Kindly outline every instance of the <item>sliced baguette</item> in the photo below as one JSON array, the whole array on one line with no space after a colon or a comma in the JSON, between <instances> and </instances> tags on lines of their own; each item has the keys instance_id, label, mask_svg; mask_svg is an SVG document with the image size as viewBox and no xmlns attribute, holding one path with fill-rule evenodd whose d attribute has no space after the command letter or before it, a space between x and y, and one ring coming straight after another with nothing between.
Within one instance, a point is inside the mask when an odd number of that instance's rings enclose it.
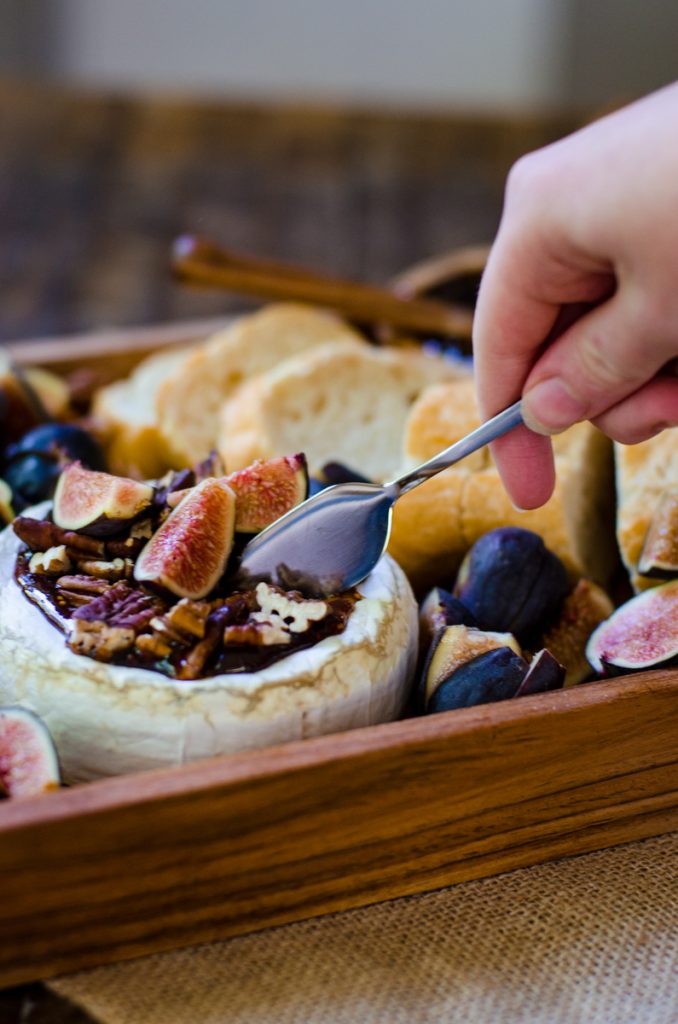
<instances>
[{"instance_id":1,"label":"sliced baguette","mask_svg":"<svg viewBox=\"0 0 678 1024\"><path fill-rule=\"evenodd\" d=\"M613 568L615 554L612 515L611 443L590 424L583 423L554 438L557 479L554 495L542 509L519 511L511 504L488 449L484 449L405 495L395 507L389 552L398 560L419 592L434 584L450 587L465 552L484 532L503 525L515 525L536 531L562 560L573 578L585 574L604 584ZM404 432L406 468L416 465L462 437L480 423L473 383L470 379L428 388L413 406Z\"/></svg>"},{"instance_id":2,"label":"sliced baguette","mask_svg":"<svg viewBox=\"0 0 678 1024\"><path fill-rule=\"evenodd\" d=\"M204 458L215 445L217 440L219 411L224 401L246 379L267 370L290 355L333 340L349 339L356 345L367 344L364 338L333 314L296 303L282 303L268 306L253 314L240 318L187 356L163 382L156 395L155 410L159 432L175 466L190 465Z\"/></svg>"},{"instance_id":3,"label":"sliced baguette","mask_svg":"<svg viewBox=\"0 0 678 1024\"><path fill-rule=\"evenodd\" d=\"M332 342L281 362L277 367L244 383L223 406L218 448L229 472L242 468L256 459L266 459L292 451L305 451L310 472L315 475L327 461L340 461L372 480L384 481L395 474L401 462L402 434L408 411L422 389L435 380L455 377L464 370L438 356L424 354L419 348L378 349L348 341Z\"/></svg>"},{"instance_id":4,"label":"sliced baguette","mask_svg":"<svg viewBox=\"0 0 678 1024\"><path fill-rule=\"evenodd\" d=\"M102 426L110 472L140 479L159 477L172 465L172 458L158 427L155 410L155 398L158 390L169 375L192 353L192 349L183 347L159 352L148 357L139 364L129 377L99 389L93 401L92 412L97 421Z\"/></svg>"},{"instance_id":5,"label":"sliced baguette","mask_svg":"<svg viewBox=\"0 0 678 1024\"><path fill-rule=\"evenodd\" d=\"M678 487L678 428L671 428L644 442L628 446L615 444L615 461L617 496L617 537L622 558L635 590L642 590L657 585L660 580L642 576L638 573L637 567L647 532L663 492Z\"/></svg>"}]
</instances>

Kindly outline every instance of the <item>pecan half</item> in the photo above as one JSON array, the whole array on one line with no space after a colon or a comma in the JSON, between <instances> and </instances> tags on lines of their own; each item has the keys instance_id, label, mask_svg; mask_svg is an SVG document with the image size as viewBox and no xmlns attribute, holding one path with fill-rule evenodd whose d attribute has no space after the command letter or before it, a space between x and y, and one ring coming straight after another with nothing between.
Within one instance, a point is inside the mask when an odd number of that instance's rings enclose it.
<instances>
[{"instance_id":1,"label":"pecan half","mask_svg":"<svg viewBox=\"0 0 678 1024\"><path fill-rule=\"evenodd\" d=\"M114 627L131 628L136 634L144 631L152 620L164 607L160 600L130 587L122 580L73 613L73 619L88 621L98 621Z\"/></svg>"},{"instance_id":2,"label":"pecan half","mask_svg":"<svg viewBox=\"0 0 678 1024\"><path fill-rule=\"evenodd\" d=\"M134 562L130 559L116 558L111 561L93 560L82 560L78 562L78 568L80 572L109 582L115 582L127 578L131 578L134 568Z\"/></svg>"},{"instance_id":3,"label":"pecan half","mask_svg":"<svg viewBox=\"0 0 678 1024\"><path fill-rule=\"evenodd\" d=\"M85 557L102 558L105 554L105 546L103 541L70 531L66 531L47 520L37 520L22 516L15 518L13 524L14 533L33 551L43 551L51 547L65 545L69 556L76 559Z\"/></svg>"},{"instance_id":4,"label":"pecan half","mask_svg":"<svg viewBox=\"0 0 678 1024\"><path fill-rule=\"evenodd\" d=\"M116 654L123 653L131 648L135 639L135 629L113 626L101 621L86 621L75 617L77 611L72 618L73 626L71 632L67 639L68 646L75 653L85 655L100 661L108 662Z\"/></svg>"}]
</instances>

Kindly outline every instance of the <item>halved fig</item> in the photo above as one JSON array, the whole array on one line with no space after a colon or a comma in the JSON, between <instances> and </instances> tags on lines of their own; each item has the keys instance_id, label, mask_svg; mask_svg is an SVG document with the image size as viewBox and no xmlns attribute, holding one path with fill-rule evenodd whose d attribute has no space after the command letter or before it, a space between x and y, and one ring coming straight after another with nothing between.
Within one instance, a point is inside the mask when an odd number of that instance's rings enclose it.
<instances>
[{"instance_id":1,"label":"halved fig","mask_svg":"<svg viewBox=\"0 0 678 1024\"><path fill-rule=\"evenodd\" d=\"M638 563L638 571L641 575L653 577L672 577L678 575L678 489L664 492L649 526Z\"/></svg>"},{"instance_id":2,"label":"halved fig","mask_svg":"<svg viewBox=\"0 0 678 1024\"><path fill-rule=\"evenodd\" d=\"M178 596L197 600L207 596L223 575L233 544L236 502L235 494L223 479L208 478L191 489L151 538L139 554L134 571L134 578L140 582L152 583Z\"/></svg>"},{"instance_id":3,"label":"halved fig","mask_svg":"<svg viewBox=\"0 0 678 1024\"><path fill-rule=\"evenodd\" d=\"M308 475L305 456L301 454L277 457L267 461L259 460L242 469L223 478L236 494L236 532L257 533L304 500L308 493Z\"/></svg>"},{"instance_id":4,"label":"halved fig","mask_svg":"<svg viewBox=\"0 0 678 1024\"><path fill-rule=\"evenodd\" d=\"M599 674L613 675L657 667L666 667L678 661L678 580L674 580L646 591L631 599L621 606L592 633L586 648L586 654L589 662Z\"/></svg>"},{"instance_id":5,"label":"halved fig","mask_svg":"<svg viewBox=\"0 0 678 1024\"><path fill-rule=\"evenodd\" d=\"M521 650L515 637L508 633L489 632L462 625L452 625L440 630L434 636L423 670L421 681L421 704L426 706L439 685L463 664L488 651L501 647L507 647L514 651L516 655L521 656Z\"/></svg>"},{"instance_id":6,"label":"halved fig","mask_svg":"<svg viewBox=\"0 0 678 1024\"><path fill-rule=\"evenodd\" d=\"M11 489L4 479L0 479L0 528L4 525L10 524L14 517L14 512L12 506L13 495Z\"/></svg>"},{"instance_id":7,"label":"halved fig","mask_svg":"<svg viewBox=\"0 0 678 1024\"><path fill-rule=\"evenodd\" d=\"M33 796L58 788L60 783L59 765L54 744L47 728L37 716L22 706L0 707L0 794L11 797Z\"/></svg>"},{"instance_id":8,"label":"halved fig","mask_svg":"<svg viewBox=\"0 0 678 1024\"><path fill-rule=\"evenodd\" d=\"M545 692L561 688L565 678L566 670L548 650L542 649L533 656L527 672L515 693L516 697Z\"/></svg>"},{"instance_id":9,"label":"halved fig","mask_svg":"<svg viewBox=\"0 0 678 1024\"><path fill-rule=\"evenodd\" d=\"M470 611L456 598L449 592L440 587L434 587L426 596L420 605L419 621L420 627L420 642L422 647L428 647L436 631L449 625L463 625L476 627L477 623Z\"/></svg>"},{"instance_id":10,"label":"halved fig","mask_svg":"<svg viewBox=\"0 0 678 1024\"><path fill-rule=\"evenodd\" d=\"M527 670L527 663L509 647L499 647L487 651L463 663L438 685L428 702L426 712L433 713L477 705L507 699L516 695Z\"/></svg>"},{"instance_id":11,"label":"halved fig","mask_svg":"<svg viewBox=\"0 0 678 1024\"><path fill-rule=\"evenodd\" d=\"M613 613L614 606L609 596L601 587L590 580L582 577L573 590L564 600L557 621L542 635L542 643L566 670L564 684L566 688L583 682L593 674L586 655L586 646L589 638L596 627Z\"/></svg>"},{"instance_id":12,"label":"halved fig","mask_svg":"<svg viewBox=\"0 0 678 1024\"><path fill-rule=\"evenodd\" d=\"M153 495L153 488L149 484L85 468L78 460L67 466L60 475L54 496L53 517L55 524L66 530L77 531L94 536L105 536L116 532L150 505Z\"/></svg>"},{"instance_id":13,"label":"halved fig","mask_svg":"<svg viewBox=\"0 0 678 1024\"><path fill-rule=\"evenodd\" d=\"M484 534L471 548L461 565L453 593L474 615L481 629L512 632L523 642L546 624L557 612L567 592L567 577L564 567L558 558L546 548L541 537L532 531L516 527L501 527Z\"/></svg>"}]
</instances>

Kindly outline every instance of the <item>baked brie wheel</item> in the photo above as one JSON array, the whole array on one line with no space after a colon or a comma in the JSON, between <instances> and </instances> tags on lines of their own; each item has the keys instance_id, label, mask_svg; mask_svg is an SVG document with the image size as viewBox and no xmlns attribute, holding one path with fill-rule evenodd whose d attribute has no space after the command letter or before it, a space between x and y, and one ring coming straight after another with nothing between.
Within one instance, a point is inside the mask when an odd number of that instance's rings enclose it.
<instances>
[{"instance_id":1,"label":"baked brie wheel","mask_svg":"<svg viewBox=\"0 0 678 1024\"><path fill-rule=\"evenodd\" d=\"M66 645L63 633L30 601L15 580L15 565L22 544L10 526L0 536L0 704L20 704L42 717L55 739L65 781L75 783L101 777L180 764L219 754L232 753L392 720L402 714L411 685L417 650L417 607L406 577L396 562L386 555L359 589L360 593L343 632L296 651L259 670L215 675L184 681L142 667L110 664L76 653ZM41 506L26 514L40 519L50 506Z\"/></svg>"}]
</instances>

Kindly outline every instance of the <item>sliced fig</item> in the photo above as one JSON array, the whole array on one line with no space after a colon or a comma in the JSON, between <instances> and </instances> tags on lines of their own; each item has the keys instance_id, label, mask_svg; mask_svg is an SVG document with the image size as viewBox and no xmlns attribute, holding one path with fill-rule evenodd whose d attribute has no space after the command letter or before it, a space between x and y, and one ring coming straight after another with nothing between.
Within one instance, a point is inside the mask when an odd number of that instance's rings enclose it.
<instances>
[{"instance_id":1,"label":"sliced fig","mask_svg":"<svg viewBox=\"0 0 678 1024\"><path fill-rule=\"evenodd\" d=\"M53 741L45 724L33 713L21 706L0 707L0 791L8 797L24 797L37 795L59 787L60 779L58 760Z\"/></svg>"},{"instance_id":2,"label":"sliced fig","mask_svg":"<svg viewBox=\"0 0 678 1024\"><path fill-rule=\"evenodd\" d=\"M510 647L499 647L487 651L463 663L438 685L428 702L426 710L428 714L503 700L513 697L519 688L527 670L527 663Z\"/></svg>"},{"instance_id":3,"label":"sliced fig","mask_svg":"<svg viewBox=\"0 0 678 1024\"><path fill-rule=\"evenodd\" d=\"M449 625L463 625L475 627L477 624L472 614L462 603L449 592L440 587L435 587L429 592L421 603L419 616L420 632L420 642L423 647L428 647L434 634L437 630Z\"/></svg>"},{"instance_id":4,"label":"sliced fig","mask_svg":"<svg viewBox=\"0 0 678 1024\"><path fill-rule=\"evenodd\" d=\"M260 460L223 478L237 496L235 531L246 533L256 533L263 529L305 499L308 493L308 476L305 456L300 454L283 456L264 461Z\"/></svg>"},{"instance_id":5,"label":"sliced fig","mask_svg":"<svg viewBox=\"0 0 678 1024\"><path fill-rule=\"evenodd\" d=\"M638 572L644 576L665 578L678 575L678 489L664 492L649 526L638 563Z\"/></svg>"},{"instance_id":6,"label":"sliced fig","mask_svg":"<svg viewBox=\"0 0 678 1024\"><path fill-rule=\"evenodd\" d=\"M621 606L592 633L586 648L586 654L589 662L598 673L612 675L658 667L666 667L678 661L678 580L674 580L643 592Z\"/></svg>"},{"instance_id":7,"label":"sliced fig","mask_svg":"<svg viewBox=\"0 0 678 1024\"><path fill-rule=\"evenodd\" d=\"M566 670L564 684L566 688L583 682L593 674L586 655L586 645L593 630L613 613L614 605L606 592L591 580L582 577L573 590L564 600L557 620L545 632L542 637L542 643Z\"/></svg>"},{"instance_id":8,"label":"sliced fig","mask_svg":"<svg viewBox=\"0 0 678 1024\"><path fill-rule=\"evenodd\" d=\"M566 670L564 666L559 663L549 650L542 649L533 656L526 673L515 694L516 697L545 692L561 688L565 678Z\"/></svg>"},{"instance_id":9,"label":"sliced fig","mask_svg":"<svg viewBox=\"0 0 678 1024\"><path fill-rule=\"evenodd\" d=\"M557 612L567 592L567 575L564 567L558 558L546 548L541 537L532 531L516 527L501 527L486 533L475 543L466 556L459 571L454 591L455 595L474 615L481 630L510 631L523 642L546 624Z\"/></svg>"},{"instance_id":10,"label":"sliced fig","mask_svg":"<svg viewBox=\"0 0 678 1024\"><path fill-rule=\"evenodd\" d=\"M133 575L137 581L152 583L178 596L197 600L207 596L222 576L233 544L236 502L236 496L224 479L208 478L191 489L154 534L139 554Z\"/></svg>"},{"instance_id":11,"label":"sliced fig","mask_svg":"<svg viewBox=\"0 0 678 1024\"><path fill-rule=\"evenodd\" d=\"M117 532L128 522L133 519L149 506L153 497L152 485L133 480L87 469L78 460L67 466L60 475L54 498L53 515L54 522L63 529L80 532L94 536L104 536Z\"/></svg>"},{"instance_id":12,"label":"sliced fig","mask_svg":"<svg viewBox=\"0 0 678 1024\"><path fill-rule=\"evenodd\" d=\"M4 479L0 479L0 528L4 525L11 523L14 517L14 512L12 506L13 495L11 489Z\"/></svg>"},{"instance_id":13,"label":"sliced fig","mask_svg":"<svg viewBox=\"0 0 678 1024\"><path fill-rule=\"evenodd\" d=\"M510 634L484 631L463 625L452 625L440 630L435 634L423 669L421 681L421 704L426 705L441 682L451 675L454 671L466 662L487 651L502 647L509 647L520 657L521 650L514 636Z\"/></svg>"}]
</instances>

